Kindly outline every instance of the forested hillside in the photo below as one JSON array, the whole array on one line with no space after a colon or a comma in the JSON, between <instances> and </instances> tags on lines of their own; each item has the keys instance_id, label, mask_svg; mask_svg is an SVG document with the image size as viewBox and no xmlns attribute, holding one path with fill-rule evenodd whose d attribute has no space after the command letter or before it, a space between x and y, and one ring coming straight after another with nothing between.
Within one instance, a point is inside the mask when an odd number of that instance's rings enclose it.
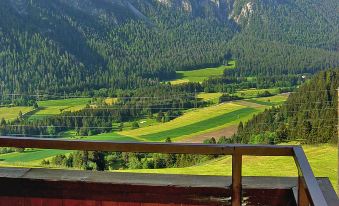
<instances>
[{"instance_id":1,"label":"forested hillside","mask_svg":"<svg viewBox=\"0 0 339 206\"><path fill-rule=\"evenodd\" d=\"M66 93L104 88L119 89L131 89L143 86L156 84L161 80L167 80L175 77L175 70L187 70L223 64L226 60L232 58L236 59L238 69L234 70L238 75L244 76L312 73L339 64L338 43L338 17L337 13L338 3L333 0L326 0L320 3L315 0L302 1L278 0L261 1L203 0L83 0L56 0L52 1L38 0L9 0L0 2L0 92L4 95L12 93Z\"/></svg>"},{"instance_id":2,"label":"forested hillside","mask_svg":"<svg viewBox=\"0 0 339 206\"><path fill-rule=\"evenodd\" d=\"M257 115L251 120L244 125L240 122L238 133L235 137L235 141L245 143L275 143L283 141L299 140L306 143L318 143L337 142L337 118L338 120L337 108L338 102L337 89L339 85L339 70L330 70L326 72L321 72L302 86L295 92L291 93L287 101L281 107L269 109L264 112Z\"/></svg>"}]
</instances>

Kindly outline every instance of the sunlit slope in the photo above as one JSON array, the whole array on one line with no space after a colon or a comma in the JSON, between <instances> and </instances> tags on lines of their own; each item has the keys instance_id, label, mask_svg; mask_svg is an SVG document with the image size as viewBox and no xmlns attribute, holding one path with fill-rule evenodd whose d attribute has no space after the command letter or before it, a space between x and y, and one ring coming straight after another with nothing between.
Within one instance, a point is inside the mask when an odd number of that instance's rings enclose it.
<instances>
[{"instance_id":1,"label":"sunlit slope","mask_svg":"<svg viewBox=\"0 0 339 206\"><path fill-rule=\"evenodd\" d=\"M171 81L170 80L171 84L178 84L188 82L201 82L209 78L209 77L218 76L222 76L224 72L225 69L234 69L235 67L236 62L235 61L231 61L227 64L229 65L224 65L217 67L207 68L194 70L182 71L177 71L176 74L177 74L177 78L175 80Z\"/></svg>"},{"instance_id":2,"label":"sunlit slope","mask_svg":"<svg viewBox=\"0 0 339 206\"><path fill-rule=\"evenodd\" d=\"M262 176L263 174L266 176L297 176L297 169L292 157L261 157L243 156L243 176ZM313 171L317 177L328 177L333 185L336 185L338 177L336 169L338 164L338 148L334 145L325 144L323 145L305 145L303 148L311 165ZM230 156L222 157L209 161L200 165L184 168L149 169L130 170L126 170L126 172L148 173L171 174L180 174L203 175L210 175L231 176L231 168L232 160Z\"/></svg>"},{"instance_id":3,"label":"sunlit slope","mask_svg":"<svg viewBox=\"0 0 339 206\"><path fill-rule=\"evenodd\" d=\"M137 138L146 141L163 141L167 138L170 138L175 141L179 141L193 136L213 131L237 124L241 121L246 121L255 114L263 110L266 106L258 104L245 104L241 101L236 101L210 106L211 107L193 109L186 112L181 116L169 122L142 128L120 132L118 134Z\"/></svg>"},{"instance_id":4,"label":"sunlit slope","mask_svg":"<svg viewBox=\"0 0 339 206\"><path fill-rule=\"evenodd\" d=\"M159 141L163 140L167 138L175 139L180 137L181 138L189 137L195 135L199 134L203 132L206 132L218 129L222 127L231 126L229 125L235 124L247 117L252 115L258 110L248 107L250 108L244 108L236 110L231 112L227 112L221 115L201 121L188 125L173 129L141 136L140 137L149 141Z\"/></svg>"},{"instance_id":5,"label":"sunlit slope","mask_svg":"<svg viewBox=\"0 0 339 206\"><path fill-rule=\"evenodd\" d=\"M223 94L219 92L217 93L209 93L201 92L203 93L199 93L197 96L197 98L202 100L204 101L211 102L217 104L219 101L219 99L222 95Z\"/></svg>"},{"instance_id":6,"label":"sunlit slope","mask_svg":"<svg viewBox=\"0 0 339 206\"><path fill-rule=\"evenodd\" d=\"M142 128L120 132L119 134L137 138L144 141L163 141L167 138L170 138L174 141L180 141L197 136L197 135L204 134L226 128L231 126L238 125L240 121L245 122L255 114L256 114L271 106L282 104L287 98L289 94L280 94L274 96L241 100L214 105L204 108L199 108L186 111L183 115L169 122ZM210 99L216 101L221 94L219 93L201 93L198 97L205 100Z\"/></svg>"},{"instance_id":7,"label":"sunlit slope","mask_svg":"<svg viewBox=\"0 0 339 206\"><path fill-rule=\"evenodd\" d=\"M41 167L41 160L46 159L56 156L56 155L67 154L71 152L70 150L45 149L27 149L23 152L15 152L4 154L0 154L0 166L18 166L37 167ZM134 142L139 141L130 137L120 135L116 133L112 132L113 133L107 133L81 138L81 140L102 141L128 142Z\"/></svg>"},{"instance_id":8,"label":"sunlit slope","mask_svg":"<svg viewBox=\"0 0 339 206\"><path fill-rule=\"evenodd\" d=\"M221 104L203 108L193 109L186 112L181 116L169 122L162 124L152 126L133 130L128 131L124 131L119 134L121 134L129 136L140 136L155 133L177 128L195 123L201 121L221 115L227 113L235 111L240 109L247 108L244 106L233 103L223 103L225 104Z\"/></svg>"},{"instance_id":9,"label":"sunlit slope","mask_svg":"<svg viewBox=\"0 0 339 206\"><path fill-rule=\"evenodd\" d=\"M68 111L73 111L71 112L77 111L82 109L90 102L91 98L70 98L66 99L54 100L40 101L37 103L40 108L29 117L30 120L35 119L40 119L42 118L60 114L60 113Z\"/></svg>"},{"instance_id":10,"label":"sunlit slope","mask_svg":"<svg viewBox=\"0 0 339 206\"><path fill-rule=\"evenodd\" d=\"M0 107L0 119L4 118L6 120L13 120L17 118L18 117L20 112L24 115L32 111L33 111L33 107L19 106L17 107Z\"/></svg>"}]
</instances>

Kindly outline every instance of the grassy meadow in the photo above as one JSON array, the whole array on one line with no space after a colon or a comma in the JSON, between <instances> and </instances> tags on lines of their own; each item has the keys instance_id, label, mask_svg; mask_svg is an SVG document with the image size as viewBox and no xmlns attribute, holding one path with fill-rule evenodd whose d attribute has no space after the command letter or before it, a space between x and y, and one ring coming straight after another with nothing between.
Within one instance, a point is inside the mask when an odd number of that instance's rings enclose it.
<instances>
[{"instance_id":1,"label":"grassy meadow","mask_svg":"<svg viewBox=\"0 0 339 206\"><path fill-rule=\"evenodd\" d=\"M279 94L279 88L271 88L267 89L252 89L240 90L235 92L234 95L236 95L240 97L248 99L249 98L257 98L258 94L262 94L266 91L270 92L271 94L275 95Z\"/></svg>"},{"instance_id":2,"label":"grassy meadow","mask_svg":"<svg viewBox=\"0 0 339 206\"><path fill-rule=\"evenodd\" d=\"M225 113L221 115L191 124L177 128L156 133L149 134L140 136L139 137L148 141L162 141L166 139L166 138L170 138L174 140L177 138L181 138L181 139L195 135L202 133L200 132L205 132L217 129L221 127L225 127L231 124L236 124L234 122L252 114L258 110L251 108L244 108L230 112Z\"/></svg>"},{"instance_id":3,"label":"grassy meadow","mask_svg":"<svg viewBox=\"0 0 339 206\"><path fill-rule=\"evenodd\" d=\"M201 92L203 93L199 93L197 96L197 98L203 101L211 102L215 104L219 103L219 97L223 96L222 95L222 93L209 93Z\"/></svg>"},{"instance_id":4,"label":"grassy meadow","mask_svg":"<svg viewBox=\"0 0 339 206\"><path fill-rule=\"evenodd\" d=\"M51 100L41 101L37 102L39 109L35 112L29 117L30 120L43 118L52 115L57 115L63 112L70 111L77 111L83 109L91 100L91 98L69 98L71 99Z\"/></svg>"},{"instance_id":5,"label":"grassy meadow","mask_svg":"<svg viewBox=\"0 0 339 206\"><path fill-rule=\"evenodd\" d=\"M27 149L23 152L16 152L4 154L0 154L0 166L18 166L37 167L41 167L41 160L51 158L57 155L70 153L71 151L67 150L45 149L37 149L31 148L33 149ZM64 133L65 138L70 140L75 139L87 140L96 141L105 141L128 142L135 142L139 140L129 137L120 135L114 132L96 135L85 137L77 137L74 131L69 131L71 132Z\"/></svg>"},{"instance_id":6,"label":"grassy meadow","mask_svg":"<svg viewBox=\"0 0 339 206\"><path fill-rule=\"evenodd\" d=\"M0 119L3 118L6 120L12 120L16 119L19 115L20 111L21 111L23 115L32 111L33 111L33 107L19 106L15 107L0 107Z\"/></svg>"},{"instance_id":7,"label":"grassy meadow","mask_svg":"<svg viewBox=\"0 0 339 206\"><path fill-rule=\"evenodd\" d=\"M112 105L117 102L117 98L107 98L103 101L108 105Z\"/></svg>"},{"instance_id":8,"label":"grassy meadow","mask_svg":"<svg viewBox=\"0 0 339 206\"><path fill-rule=\"evenodd\" d=\"M233 103L225 103L223 104L215 105L208 107L188 110L181 116L169 122L152 126L126 131L120 132L120 134L133 137L138 136L142 136L166 131L179 128L212 118L225 114L241 109L246 108L245 106L240 105Z\"/></svg>"},{"instance_id":9,"label":"grassy meadow","mask_svg":"<svg viewBox=\"0 0 339 206\"><path fill-rule=\"evenodd\" d=\"M174 80L170 81L172 85L173 84L178 84L188 82L201 82L213 76L219 76L223 75L224 70L227 69L234 69L235 67L236 62L235 61L231 61L227 64L229 65L223 65L218 67L210 68L199 69L195 70L183 71L177 71L177 78Z\"/></svg>"},{"instance_id":10,"label":"grassy meadow","mask_svg":"<svg viewBox=\"0 0 339 206\"><path fill-rule=\"evenodd\" d=\"M265 176L297 176L297 169L292 157L263 157L243 156L243 176L261 176L265 173ZM313 171L317 177L328 177L334 186L337 184L338 174L336 170L338 163L338 148L334 145L325 144L321 145L304 145L303 148L310 163ZM205 175L231 176L231 168L232 160L230 156L225 157L221 157L195 166L183 168L150 169L124 170L124 172L150 173L167 174Z\"/></svg>"},{"instance_id":11,"label":"grassy meadow","mask_svg":"<svg viewBox=\"0 0 339 206\"><path fill-rule=\"evenodd\" d=\"M190 137L214 131L231 126L237 125L241 121L245 122L255 114L271 106L281 104L287 99L288 95L284 94L281 94L269 97L254 98L218 104L217 101L221 94L222 93L200 93L197 97L206 100L210 100L215 104L208 107L188 110L181 116L169 122L151 125L137 129L118 132L119 134L136 138L146 141L163 141L167 138L170 138L175 141L180 141ZM257 95L258 91L250 90L252 91L247 91L247 95Z\"/></svg>"},{"instance_id":12,"label":"grassy meadow","mask_svg":"<svg viewBox=\"0 0 339 206\"><path fill-rule=\"evenodd\" d=\"M279 105L286 101L288 97L288 95L286 94L279 94L274 96L268 97L262 97L258 98L246 99L245 101L262 105L267 106L272 106Z\"/></svg>"}]
</instances>

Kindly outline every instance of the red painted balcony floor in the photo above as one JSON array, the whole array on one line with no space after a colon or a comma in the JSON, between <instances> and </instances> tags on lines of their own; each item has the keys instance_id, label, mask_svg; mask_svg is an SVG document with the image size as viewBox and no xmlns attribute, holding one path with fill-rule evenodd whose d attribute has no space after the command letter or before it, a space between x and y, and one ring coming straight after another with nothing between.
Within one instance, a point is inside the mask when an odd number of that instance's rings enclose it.
<instances>
[{"instance_id":1,"label":"red painted balcony floor","mask_svg":"<svg viewBox=\"0 0 339 206\"><path fill-rule=\"evenodd\" d=\"M203 205L230 205L231 185L231 177L211 176L175 175L143 174L127 173L114 172L116 173L84 171L59 170L39 169L8 168L0 168L0 206L128 206ZM293 190L297 184L297 179L289 177L243 177L243 204L248 205L274 205L281 206L296 205L295 196ZM337 203L337 197L327 178L317 178L323 191L330 206Z\"/></svg>"}]
</instances>

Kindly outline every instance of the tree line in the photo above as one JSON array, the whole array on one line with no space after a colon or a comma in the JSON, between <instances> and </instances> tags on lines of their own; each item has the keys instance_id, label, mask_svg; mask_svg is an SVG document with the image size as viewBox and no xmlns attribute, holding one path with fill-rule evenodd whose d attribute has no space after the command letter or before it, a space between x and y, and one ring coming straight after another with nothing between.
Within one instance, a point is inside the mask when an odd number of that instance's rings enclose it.
<instances>
[{"instance_id":1,"label":"tree line","mask_svg":"<svg viewBox=\"0 0 339 206\"><path fill-rule=\"evenodd\" d=\"M238 133L234 136L232 141L242 143L270 143L274 144L280 142L296 140L309 144L324 143L335 143L338 141L337 136L337 123L338 119L337 108L338 102L337 89L339 85L339 69L321 72L308 81L294 92L290 94L286 102L280 107L274 107L254 116L252 119L245 123L240 123L238 127Z\"/></svg>"}]
</instances>

